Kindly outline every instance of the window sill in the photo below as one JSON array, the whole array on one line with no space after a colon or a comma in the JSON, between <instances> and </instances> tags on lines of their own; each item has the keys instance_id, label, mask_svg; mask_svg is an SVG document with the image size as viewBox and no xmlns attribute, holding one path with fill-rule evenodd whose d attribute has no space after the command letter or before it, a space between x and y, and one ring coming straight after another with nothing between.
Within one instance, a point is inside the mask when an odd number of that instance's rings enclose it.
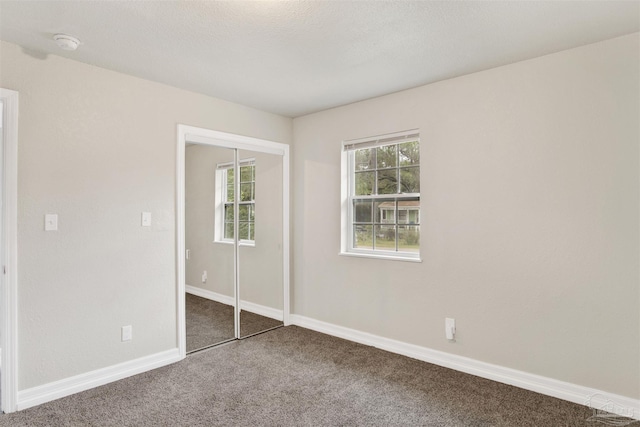
<instances>
[{"instance_id":1,"label":"window sill","mask_svg":"<svg viewBox=\"0 0 640 427\"><path fill-rule=\"evenodd\" d=\"M239 244L240 247L255 247L255 241L240 241ZM228 245L234 245L234 241L232 240L214 240L213 243L223 244Z\"/></svg>"},{"instance_id":2,"label":"window sill","mask_svg":"<svg viewBox=\"0 0 640 427\"><path fill-rule=\"evenodd\" d=\"M345 251L339 253L339 255L344 256L379 259L400 261L409 262L421 263L422 259L418 257L413 257L398 255L376 254L371 253L349 252L343 252Z\"/></svg>"}]
</instances>

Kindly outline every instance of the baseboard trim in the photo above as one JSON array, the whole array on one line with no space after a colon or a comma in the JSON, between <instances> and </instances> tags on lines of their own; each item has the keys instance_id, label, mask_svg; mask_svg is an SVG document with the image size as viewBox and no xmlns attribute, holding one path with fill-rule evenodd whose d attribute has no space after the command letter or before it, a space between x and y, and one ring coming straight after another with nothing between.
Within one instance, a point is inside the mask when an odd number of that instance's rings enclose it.
<instances>
[{"instance_id":1,"label":"baseboard trim","mask_svg":"<svg viewBox=\"0 0 640 427\"><path fill-rule=\"evenodd\" d=\"M246 311L263 316L282 321L283 319L283 311L266 306L250 302L245 300L241 300L240 305L241 310ZM189 285L185 285L185 291L188 293L224 304L234 306L234 298L218 293Z\"/></svg>"},{"instance_id":2,"label":"baseboard trim","mask_svg":"<svg viewBox=\"0 0 640 427\"><path fill-rule=\"evenodd\" d=\"M189 285L185 285L185 290L187 293L211 300L227 305L235 305L235 300L233 297L224 295L219 293L204 289Z\"/></svg>"},{"instance_id":3,"label":"baseboard trim","mask_svg":"<svg viewBox=\"0 0 640 427\"><path fill-rule=\"evenodd\" d=\"M275 309L270 307L257 304L247 301L241 301L240 306L242 311L246 311L266 317L281 321L283 321L283 311Z\"/></svg>"},{"instance_id":4,"label":"baseboard trim","mask_svg":"<svg viewBox=\"0 0 640 427\"><path fill-rule=\"evenodd\" d=\"M21 410L77 393L160 367L183 360L177 348L92 371L61 380L24 390L18 392L16 409Z\"/></svg>"},{"instance_id":5,"label":"baseboard trim","mask_svg":"<svg viewBox=\"0 0 640 427\"><path fill-rule=\"evenodd\" d=\"M299 315L291 314L290 319L291 324L366 345L430 363L521 388L598 409L610 409L613 403L619 409L613 411L630 418L640 419L640 400L533 374L456 355L383 337L336 325Z\"/></svg>"}]
</instances>

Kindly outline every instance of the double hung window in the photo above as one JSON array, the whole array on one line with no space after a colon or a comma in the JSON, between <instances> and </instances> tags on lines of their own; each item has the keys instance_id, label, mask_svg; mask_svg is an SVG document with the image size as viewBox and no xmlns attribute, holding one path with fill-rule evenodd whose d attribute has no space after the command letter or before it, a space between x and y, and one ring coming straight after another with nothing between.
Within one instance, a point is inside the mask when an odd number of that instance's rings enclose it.
<instances>
[{"instance_id":1,"label":"double hung window","mask_svg":"<svg viewBox=\"0 0 640 427\"><path fill-rule=\"evenodd\" d=\"M239 182L240 196L238 202L238 238L241 243L251 244L255 243L255 159L247 159L240 161L239 174L234 173L233 163L218 164L216 176L217 181L216 226L216 241L229 242L234 241L234 204L236 175L239 175Z\"/></svg>"},{"instance_id":2,"label":"double hung window","mask_svg":"<svg viewBox=\"0 0 640 427\"><path fill-rule=\"evenodd\" d=\"M343 253L384 258L419 259L420 235L420 145L418 131L409 131L400 133L352 141L344 141L343 146L343 168L345 168L343 188L343 197L345 210L343 214Z\"/></svg>"}]
</instances>

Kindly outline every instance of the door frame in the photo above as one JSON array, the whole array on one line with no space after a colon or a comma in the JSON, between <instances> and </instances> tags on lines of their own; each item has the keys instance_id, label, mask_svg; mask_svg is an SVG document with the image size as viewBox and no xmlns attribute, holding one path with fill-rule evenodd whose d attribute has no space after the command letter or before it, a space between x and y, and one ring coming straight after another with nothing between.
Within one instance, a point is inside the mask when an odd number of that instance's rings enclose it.
<instances>
[{"instance_id":1,"label":"door frame","mask_svg":"<svg viewBox=\"0 0 640 427\"><path fill-rule=\"evenodd\" d=\"M176 224L177 246L176 255L177 277L177 338L180 357L186 357L186 325L185 292L185 151L187 142L226 148L246 150L282 156L282 193L283 229L282 237L283 263L283 322L286 327L290 324L290 180L289 145L266 140L186 125L178 124L177 129L176 200ZM239 292L236 292L236 300Z\"/></svg>"},{"instance_id":2,"label":"door frame","mask_svg":"<svg viewBox=\"0 0 640 427\"><path fill-rule=\"evenodd\" d=\"M2 152L2 227L4 232L2 242L2 263L0 270L2 275L1 306L1 332L2 336L0 341L1 355L1 379L0 383L2 412L8 413L16 411L17 395L17 373L18 363L17 356L18 352L17 343L18 329L17 280L17 196L18 140L18 92L11 90L0 88L0 99L3 103Z\"/></svg>"}]
</instances>

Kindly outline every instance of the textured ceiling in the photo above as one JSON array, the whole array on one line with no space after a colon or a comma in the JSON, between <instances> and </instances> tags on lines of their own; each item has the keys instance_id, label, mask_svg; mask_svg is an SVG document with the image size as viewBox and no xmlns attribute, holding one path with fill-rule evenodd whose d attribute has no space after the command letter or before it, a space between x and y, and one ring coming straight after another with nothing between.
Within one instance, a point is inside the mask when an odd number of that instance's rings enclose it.
<instances>
[{"instance_id":1,"label":"textured ceiling","mask_svg":"<svg viewBox=\"0 0 640 427\"><path fill-rule=\"evenodd\" d=\"M340 2L318 1L303 2L123 1L1 1L0 6L0 39L21 45L30 50L58 55L287 116L293 117L413 87L639 31L640 1L612 1L404 2ZM76 52L59 50L51 37L60 32L74 35L83 42Z\"/></svg>"}]
</instances>

